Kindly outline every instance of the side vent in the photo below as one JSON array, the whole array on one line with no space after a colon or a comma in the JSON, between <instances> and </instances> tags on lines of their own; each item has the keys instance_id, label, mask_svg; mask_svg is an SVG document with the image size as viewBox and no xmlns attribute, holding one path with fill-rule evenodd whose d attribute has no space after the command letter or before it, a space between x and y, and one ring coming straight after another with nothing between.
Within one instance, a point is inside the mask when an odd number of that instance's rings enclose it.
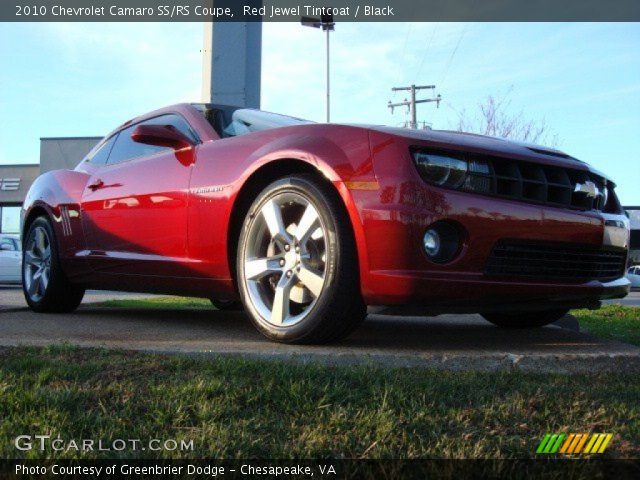
<instances>
[{"instance_id":1,"label":"side vent","mask_svg":"<svg viewBox=\"0 0 640 480\"><path fill-rule=\"evenodd\" d=\"M72 234L72 230L69 212L69 210L67 206L63 206L62 208L61 206L61 221L63 233L66 236L71 236Z\"/></svg>"}]
</instances>

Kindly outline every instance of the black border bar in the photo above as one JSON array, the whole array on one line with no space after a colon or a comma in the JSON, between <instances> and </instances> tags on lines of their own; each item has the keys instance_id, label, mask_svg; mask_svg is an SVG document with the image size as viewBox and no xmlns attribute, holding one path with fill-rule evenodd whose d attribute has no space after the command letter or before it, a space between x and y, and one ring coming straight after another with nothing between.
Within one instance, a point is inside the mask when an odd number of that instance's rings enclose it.
<instances>
[{"instance_id":1,"label":"black border bar","mask_svg":"<svg viewBox=\"0 0 640 480\"><path fill-rule=\"evenodd\" d=\"M81 478L103 479L111 478L146 479L150 478L165 479L175 478L206 479L220 478L233 479L263 478L300 479L304 478L361 479L427 479L508 478L512 479L549 478L591 479L612 478L619 480L640 478L640 460L588 459L548 459L496 460L336 460L270 460L258 459L250 460L127 460L122 458L111 460L0 460L0 479ZM133 474L134 468L145 469ZM197 468L205 469L194 473ZM20 467L29 468L29 472Z\"/></svg>"},{"instance_id":2,"label":"black border bar","mask_svg":"<svg viewBox=\"0 0 640 480\"><path fill-rule=\"evenodd\" d=\"M0 21L7 22L176 22L259 22L264 21L287 22L299 22L302 16L319 17L322 13L333 13L335 22L449 22L458 21L481 22L537 22L576 21L599 22L640 21L640 1L635 0L286 0L3 0L0 4ZM332 11L326 12L326 7L332 7Z\"/></svg>"}]
</instances>

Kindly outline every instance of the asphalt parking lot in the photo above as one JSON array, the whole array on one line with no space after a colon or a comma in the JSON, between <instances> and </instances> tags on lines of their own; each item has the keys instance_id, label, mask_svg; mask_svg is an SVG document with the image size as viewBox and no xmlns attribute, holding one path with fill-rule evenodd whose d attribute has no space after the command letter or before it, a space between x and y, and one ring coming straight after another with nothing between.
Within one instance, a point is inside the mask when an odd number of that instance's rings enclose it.
<instances>
[{"instance_id":1,"label":"asphalt parking lot","mask_svg":"<svg viewBox=\"0 0 640 480\"><path fill-rule=\"evenodd\" d=\"M229 355L233 354L299 361L318 361L330 364L369 363L397 366L421 366L458 370L515 370L546 372L640 371L640 347L597 339L579 331L576 320L569 316L558 324L539 329L512 331L497 329L477 315L444 315L436 317L401 317L370 315L360 329L339 344L328 346L290 346L269 342L256 332L247 317L240 313L203 310L155 310L119 309L96 307L90 303L111 298L140 296L107 292L89 292L86 301L76 313L63 315L36 314L26 309L19 289L0 287L0 342L2 346L29 345L38 346L67 343L79 346L117 348L170 353ZM640 301L640 294L634 293L630 301Z\"/></svg>"}]
</instances>

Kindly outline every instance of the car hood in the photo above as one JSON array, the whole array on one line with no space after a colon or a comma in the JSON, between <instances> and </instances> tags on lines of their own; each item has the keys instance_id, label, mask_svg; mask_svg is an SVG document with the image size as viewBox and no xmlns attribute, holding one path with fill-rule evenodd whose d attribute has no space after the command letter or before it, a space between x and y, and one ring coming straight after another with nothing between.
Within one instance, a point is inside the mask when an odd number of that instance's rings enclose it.
<instances>
[{"instance_id":1,"label":"car hood","mask_svg":"<svg viewBox=\"0 0 640 480\"><path fill-rule=\"evenodd\" d=\"M585 168L585 163L559 150L552 148L529 143L521 142L490 136L468 133L440 130L417 130L380 126L368 126L369 129L416 140L429 142L440 148L467 149L483 153L494 154L502 156L511 156L536 160L546 163L570 167Z\"/></svg>"}]
</instances>

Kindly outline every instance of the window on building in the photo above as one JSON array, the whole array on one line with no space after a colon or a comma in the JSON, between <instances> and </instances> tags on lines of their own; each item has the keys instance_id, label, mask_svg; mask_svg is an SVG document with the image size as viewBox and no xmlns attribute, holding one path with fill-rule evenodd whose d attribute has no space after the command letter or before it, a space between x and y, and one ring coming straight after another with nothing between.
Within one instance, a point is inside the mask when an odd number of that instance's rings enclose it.
<instances>
[{"instance_id":1,"label":"window on building","mask_svg":"<svg viewBox=\"0 0 640 480\"><path fill-rule=\"evenodd\" d=\"M17 206L5 206L1 208L0 223L0 233L19 233L20 225L20 213L21 207Z\"/></svg>"}]
</instances>

